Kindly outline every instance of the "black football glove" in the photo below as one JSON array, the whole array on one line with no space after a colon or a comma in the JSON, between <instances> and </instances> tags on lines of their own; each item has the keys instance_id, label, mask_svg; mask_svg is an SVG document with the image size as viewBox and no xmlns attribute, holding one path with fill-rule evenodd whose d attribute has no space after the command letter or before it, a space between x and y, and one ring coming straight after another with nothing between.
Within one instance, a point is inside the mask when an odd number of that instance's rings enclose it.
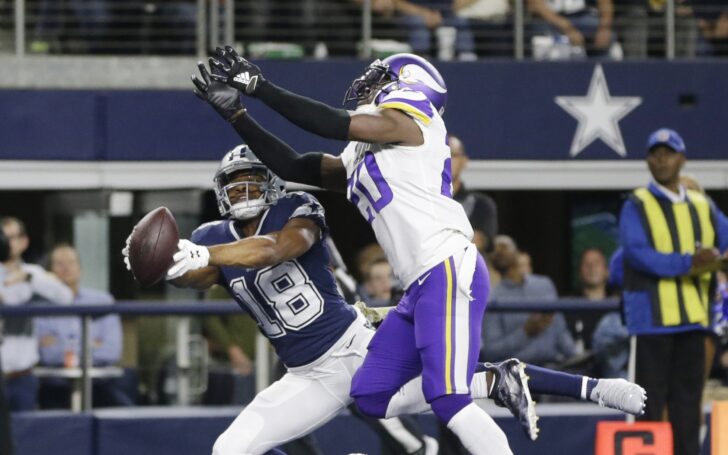
<instances>
[{"instance_id":1,"label":"black football glove","mask_svg":"<svg viewBox=\"0 0 728 455\"><path fill-rule=\"evenodd\" d=\"M262 84L265 80L259 67L240 56L231 46L225 46L224 49L217 47L216 52L217 57L211 57L209 60L210 67L213 72L212 76L213 80L225 83L243 92L248 95L255 96L255 92Z\"/></svg>"},{"instance_id":2,"label":"black football glove","mask_svg":"<svg viewBox=\"0 0 728 455\"><path fill-rule=\"evenodd\" d=\"M196 76L190 76L195 86L194 93L201 99L209 103L225 120L232 121L246 111L240 100L240 93L236 88L229 86L224 83L211 79L211 75L203 63L199 62L198 67L202 81Z\"/></svg>"}]
</instances>

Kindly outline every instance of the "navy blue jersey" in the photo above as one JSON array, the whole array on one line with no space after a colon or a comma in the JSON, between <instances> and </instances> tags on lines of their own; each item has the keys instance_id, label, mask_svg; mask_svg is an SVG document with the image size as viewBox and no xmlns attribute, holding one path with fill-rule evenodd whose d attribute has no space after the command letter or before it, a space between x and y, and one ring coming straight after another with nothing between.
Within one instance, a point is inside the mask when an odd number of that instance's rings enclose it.
<instances>
[{"instance_id":1,"label":"navy blue jersey","mask_svg":"<svg viewBox=\"0 0 728 455\"><path fill-rule=\"evenodd\" d=\"M224 286L241 307L255 319L261 331L271 342L281 360L289 367L304 365L320 357L338 340L355 318L355 312L344 300L337 289L334 276L329 266L329 252L320 238L306 253L299 257L273 266L260 269L249 269L237 267L221 267L220 284ZM323 206L312 196L301 191L288 194L264 212L256 236L281 230L290 219L301 217L311 219L319 225L324 236L326 229ZM233 242L243 237L238 221L225 220L202 225L193 232L190 240L201 245L212 245Z\"/></svg>"}]
</instances>

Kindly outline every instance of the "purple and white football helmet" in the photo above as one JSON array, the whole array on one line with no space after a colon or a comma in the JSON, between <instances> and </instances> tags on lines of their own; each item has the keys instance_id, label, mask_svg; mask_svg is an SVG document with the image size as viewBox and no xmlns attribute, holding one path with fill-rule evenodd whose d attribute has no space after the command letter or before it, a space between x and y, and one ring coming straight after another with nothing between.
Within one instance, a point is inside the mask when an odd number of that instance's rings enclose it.
<instances>
[{"instance_id":1,"label":"purple and white football helmet","mask_svg":"<svg viewBox=\"0 0 728 455\"><path fill-rule=\"evenodd\" d=\"M345 95L344 103L355 100L359 102L363 101L378 104L382 97L393 90L410 90L422 93L426 96L441 116L444 112L447 99L447 87L440 73L433 65L423 58L413 54L405 53L391 55L383 60L378 59L369 65L362 76L354 80Z\"/></svg>"}]
</instances>

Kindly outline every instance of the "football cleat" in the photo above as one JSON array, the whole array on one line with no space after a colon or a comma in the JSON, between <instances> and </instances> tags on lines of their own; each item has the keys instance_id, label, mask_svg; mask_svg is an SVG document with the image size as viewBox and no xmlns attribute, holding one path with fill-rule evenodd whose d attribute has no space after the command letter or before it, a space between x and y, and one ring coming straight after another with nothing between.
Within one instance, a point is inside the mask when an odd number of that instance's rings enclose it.
<instances>
[{"instance_id":1,"label":"football cleat","mask_svg":"<svg viewBox=\"0 0 728 455\"><path fill-rule=\"evenodd\" d=\"M599 379L591 393L589 399L603 407L611 408L635 415L643 415L647 397L646 392L641 386L621 378L617 379Z\"/></svg>"},{"instance_id":2,"label":"football cleat","mask_svg":"<svg viewBox=\"0 0 728 455\"><path fill-rule=\"evenodd\" d=\"M507 408L519 421L526 435L533 441L537 439L539 431L537 424L538 418L535 409L535 403L532 399L528 385L528 377L525 373L525 364L514 358L497 363L484 362L485 371L492 372L495 383L489 396L498 406Z\"/></svg>"}]
</instances>

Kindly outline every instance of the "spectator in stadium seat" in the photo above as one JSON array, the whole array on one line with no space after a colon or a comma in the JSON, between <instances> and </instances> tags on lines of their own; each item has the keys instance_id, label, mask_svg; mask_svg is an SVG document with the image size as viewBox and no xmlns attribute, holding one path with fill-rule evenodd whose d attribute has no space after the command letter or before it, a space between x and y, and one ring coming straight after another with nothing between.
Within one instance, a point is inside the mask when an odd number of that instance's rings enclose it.
<instances>
[{"instance_id":1,"label":"spectator in stadium seat","mask_svg":"<svg viewBox=\"0 0 728 455\"><path fill-rule=\"evenodd\" d=\"M513 20L511 16L511 2L507 0L455 0L454 9L457 16L468 20L474 36L478 56L485 57L513 57Z\"/></svg>"},{"instance_id":2,"label":"spectator in stadium seat","mask_svg":"<svg viewBox=\"0 0 728 455\"><path fill-rule=\"evenodd\" d=\"M483 331L482 356L485 360L491 361L500 358L517 357L525 362L537 365L552 365L557 364L573 356L575 352L574 342L566 327L565 319L561 313L499 313L488 313L484 319ZM502 281L493 289L492 300L501 303L512 301L554 301L558 298L555 287L548 277L531 274L525 274L523 268L518 265L518 252L516 244L510 237L501 235L495 238L495 251L493 257L493 265L502 275Z\"/></svg>"},{"instance_id":3,"label":"spectator in stadium seat","mask_svg":"<svg viewBox=\"0 0 728 455\"><path fill-rule=\"evenodd\" d=\"M607 261L603 252L597 248L586 248L580 253L579 268L579 284L580 288L576 296L593 301L600 301L609 297L608 283L609 273ZM591 350L591 339L597 324L603 315L598 312L592 311L571 311L566 314L567 325L575 340L581 340L584 349Z\"/></svg>"},{"instance_id":4,"label":"spectator in stadium seat","mask_svg":"<svg viewBox=\"0 0 728 455\"><path fill-rule=\"evenodd\" d=\"M728 7L724 0L702 0L699 6L694 6L695 15L698 19L698 25L701 36L701 40L698 45L701 47L700 54L704 55L719 56L728 56Z\"/></svg>"},{"instance_id":5,"label":"spectator in stadium seat","mask_svg":"<svg viewBox=\"0 0 728 455\"><path fill-rule=\"evenodd\" d=\"M377 243L372 243L365 246L357 253L356 260L356 271L358 278L362 283L365 279L366 271L370 264L381 259L387 259L381 246Z\"/></svg>"},{"instance_id":6,"label":"spectator in stadium seat","mask_svg":"<svg viewBox=\"0 0 728 455\"><path fill-rule=\"evenodd\" d=\"M25 263L22 256L30 244L24 222L14 217L0 218L0 227L9 241L10 249L9 258L0 265L0 302L4 305L23 305L39 298L55 303L70 304L73 299L72 291L66 285L37 265ZM37 380L31 371L38 361L38 345L33 329L33 322L31 318L15 318L5 321L4 336L0 358L5 379L7 398L12 411L33 410L37 404Z\"/></svg>"},{"instance_id":7,"label":"spectator in stadium seat","mask_svg":"<svg viewBox=\"0 0 728 455\"><path fill-rule=\"evenodd\" d=\"M674 30L675 36L675 57L695 57L697 41L699 34L698 25L694 13L696 5L705 2L705 0L694 1L690 0L675 0ZM647 16L646 23L648 27L648 42L647 47L648 57L665 58L667 50L667 44L665 26L667 7L667 0L649 0L647 4Z\"/></svg>"},{"instance_id":8,"label":"spectator in stadium seat","mask_svg":"<svg viewBox=\"0 0 728 455\"><path fill-rule=\"evenodd\" d=\"M517 262L520 273L524 275L532 275L533 273L532 259L529 253L523 252L519 252L517 258Z\"/></svg>"},{"instance_id":9,"label":"spectator in stadium seat","mask_svg":"<svg viewBox=\"0 0 728 455\"><path fill-rule=\"evenodd\" d=\"M709 288L713 271L721 266L721 259L728 259L728 219L709 198L699 192L686 189L679 181L680 172L686 160L686 145L676 131L664 128L650 134L647 144L647 163L653 179L648 186L636 189L623 206L620 219L620 242L624 251L624 311L629 333L636 336L636 381L646 388L648 399L644 420L662 420L665 406L672 425L676 455L696 455L700 452L699 434L705 363L705 338L710 326L709 307Z\"/></svg>"},{"instance_id":10,"label":"spectator in stadium seat","mask_svg":"<svg viewBox=\"0 0 728 455\"><path fill-rule=\"evenodd\" d=\"M476 60L474 37L467 19L454 15L454 0L395 0L397 10L402 26L409 31L409 43L415 53L427 56L431 56L431 45L432 33L435 32L440 50L437 58L444 60L451 60L456 52L459 60Z\"/></svg>"},{"instance_id":11,"label":"spectator in stadium seat","mask_svg":"<svg viewBox=\"0 0 728 455\"><path fill-rule=\"evenodd\" d=\"M39 344L40 366L74 368L81 364L81 318L73 316L36 318L35 323L36 334ZM51 272L70 288L73 294L73 305L113 305L114 298L107 292L81 287L82 268L77 251L69 244L60 244L53 248L49 255L49 264ZM116 313L93 319L90 332L91 351L93 366L98 367L112 366L118 364L122 351L122 331L120 318ZM39 402L42 408L70 408L71 383L66 379L48 378L41 381L39 393ZM99 378L93 380L93 401L95 407L112 406L130 406L134 404L121 389L118 378Z\"/></svg>"},{"instance_id":12,"label":"spectator in stadium seat","mask_svg":"<svg viewBox=\"0 0 728 455\"><path fill-rule=\"evenodd\" d=\"M362 288L363 292L361 296L363 301L370 307L384 307L396 305L397 302L393 298L394 279L392 273L392 268L386 258L379 258L370 263L365 270L365 276Z\"/></svg>"},{"instance_id":13,"label":"spectator in stadium seat","mask_svg":"<svg viewBox=\"0 0 728 455\"><path fill-rule=\"evenodd\" d=\"M533 23L533 30L535 34L558 35L565 35L571 44L585 49L587 56L602 56L606 54L614 39L612 25L614 4L612 0L597 0L597 11L590 8L584 0L528 0L528 9L541 20Z\"/></svg>"}]
</instances>

